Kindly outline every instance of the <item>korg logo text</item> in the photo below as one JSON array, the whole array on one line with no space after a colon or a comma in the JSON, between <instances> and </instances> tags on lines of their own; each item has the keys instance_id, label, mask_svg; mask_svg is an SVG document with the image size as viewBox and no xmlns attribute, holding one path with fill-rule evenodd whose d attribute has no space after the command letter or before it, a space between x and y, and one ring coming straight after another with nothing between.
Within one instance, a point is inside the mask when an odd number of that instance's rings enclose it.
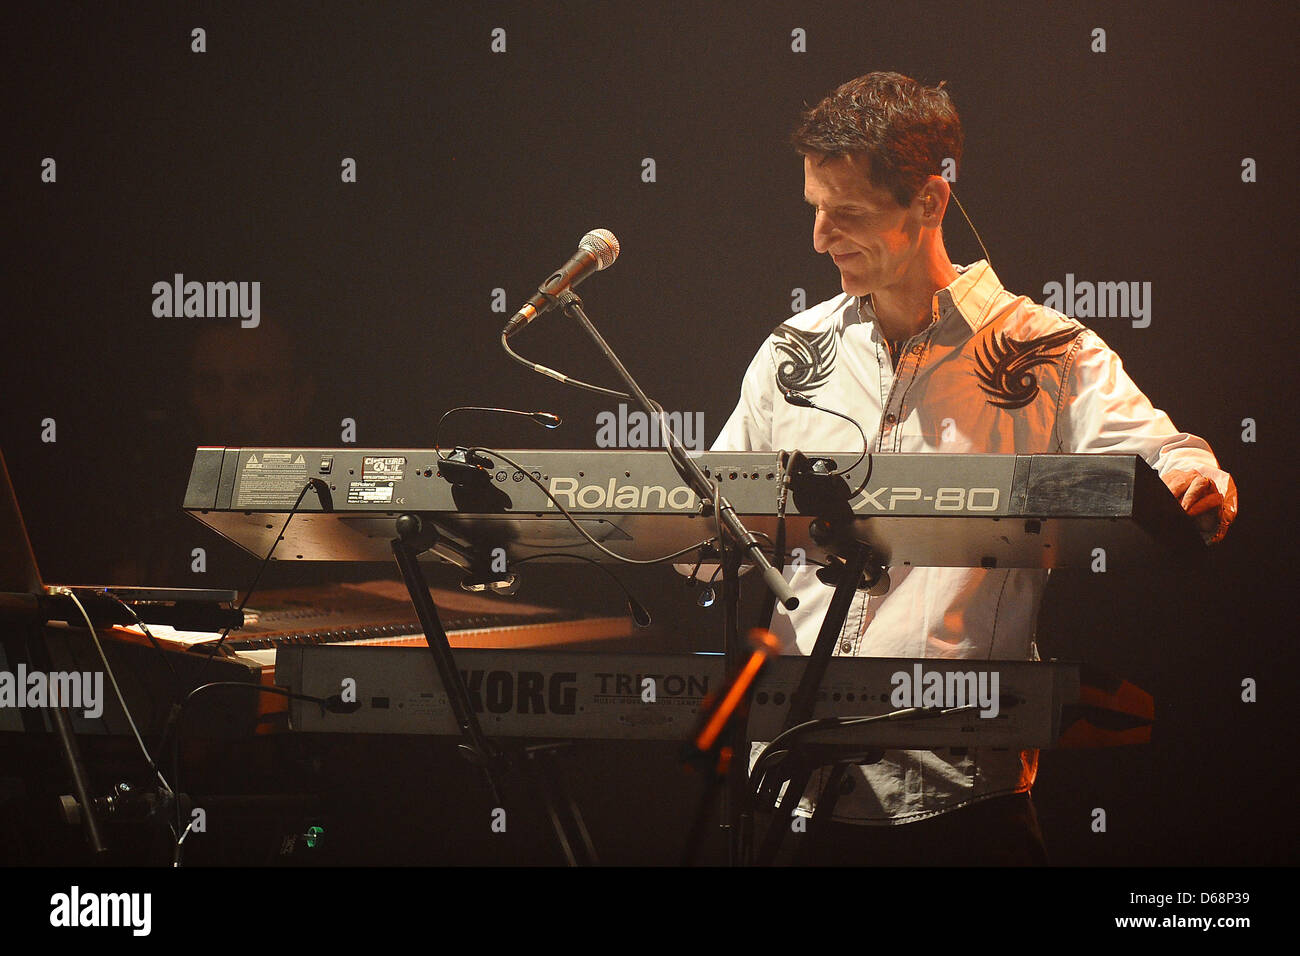
<instances>
[{"instance_id":1,"label":"korg logo text","mask_svg":"<svg viewBox=\"0 0 1300 956\"><path fill-rule=\"evenodd\" d=\"M514 711L521 714L560 714L571 715L575 713L577 696L577 675L572 672L560 672L549 674L533 671L514 672L503 670L487 671L476 669L461 672L472 708L477 714L486 712L498 714Z\"/></svg>"}]
</instances>

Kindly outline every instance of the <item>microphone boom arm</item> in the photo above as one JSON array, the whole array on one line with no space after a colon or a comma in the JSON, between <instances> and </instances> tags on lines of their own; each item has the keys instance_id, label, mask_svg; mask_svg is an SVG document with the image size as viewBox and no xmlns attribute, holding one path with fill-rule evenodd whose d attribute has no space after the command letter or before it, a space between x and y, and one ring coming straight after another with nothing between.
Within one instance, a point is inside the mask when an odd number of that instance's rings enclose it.
<instances>
[{"instance_id":1,"label":"microphone boom arm","mask_svg":"<svg viewBox=\"0 0 1300 956\"><path fill-rule=\"evenodd\" d=\"M702 500L712 498L713 487L695 461L686 454L683 446L662 415L662 409L645 394L584 312L581 299L570 289L557 296L562 311L582 326L625 383L629 392L647 414L660 418L661 434L667 435L669 455L678 473ZM753 564L760 569L766 586L787 610L798 608L799 600L782 575L767 558L753 534L746 528L727 499L719 494L714 506L722 523L735 541L747 552Z\"/></svg>"}]
</instances>

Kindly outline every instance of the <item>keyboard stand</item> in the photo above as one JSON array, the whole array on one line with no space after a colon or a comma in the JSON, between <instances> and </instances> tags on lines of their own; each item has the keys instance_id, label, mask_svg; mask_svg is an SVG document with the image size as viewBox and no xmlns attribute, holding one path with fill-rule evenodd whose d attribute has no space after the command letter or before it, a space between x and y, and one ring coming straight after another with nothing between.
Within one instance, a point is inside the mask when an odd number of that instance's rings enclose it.
<instances>
[{"instance_id":1,"label":"keyboard stand","mask_svg":"<svg viewBox=\"0 0 1300 956\"><path fill-rule=\"evenodd\" d=\"M485 735L473 709L418 557L438 544L440 536L436 528L421 521L419 515L407 513L396 518L397 537L390 544L456 720L462 740L457 749L466 760L483 770L497 807L503 806L502 778L510 768L510 757ZM555 748L564 744L552 744L526 748L524 754L534 771L533 782L545 805L557 839L569 865L580 865L573 848L576 842L584 852L583 864L598 864L597 855L576 804L561 783L552 766ZM555 806L555 798L560 801L574 822L577 839L571 839Z\"/></svg>"}]
</instances>

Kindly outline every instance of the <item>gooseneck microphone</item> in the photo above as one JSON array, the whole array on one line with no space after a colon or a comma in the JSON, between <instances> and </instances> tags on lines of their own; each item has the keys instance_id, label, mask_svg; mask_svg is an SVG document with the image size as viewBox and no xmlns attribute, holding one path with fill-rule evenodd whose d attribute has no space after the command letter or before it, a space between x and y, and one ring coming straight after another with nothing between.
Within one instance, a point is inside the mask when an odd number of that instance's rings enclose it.
<instances>
[{"instance_id":1,"label":"gooseneck microphone","mask_svg":"<svg viewBox=\"0 0 1300 956\"><path fill-rule=\"evenodd\" d=\"M612 264L620 253L619 240L607 229L597 229L588 233L581 239L577 252L557 271L550 276L538 287L538 291L509 321L503 331L503 336L508 338L540 315L555 307L559 295L575 287L593 272L603 270Z\"/></svg>"},{"instance_id":2,"label":"gooseneck microphone","mask_svg":"<svg viewBox=\"0 0 1300 956\"><path fill-rule=\"evenodd\" d=\"M809 408L838 417L851 423L860 433L863 443L863 451L851 466L837 473L842 474L852 471L870 452L870 444L864 430L858 421L844 413L823 407L814 403L810 397L803 393L792 390L783 390L783 397L788 404L799 407ZM850 498L855 497L864 489L872 471L870 464L860 486L850 494Z\"/></svg>"}]
</instances>

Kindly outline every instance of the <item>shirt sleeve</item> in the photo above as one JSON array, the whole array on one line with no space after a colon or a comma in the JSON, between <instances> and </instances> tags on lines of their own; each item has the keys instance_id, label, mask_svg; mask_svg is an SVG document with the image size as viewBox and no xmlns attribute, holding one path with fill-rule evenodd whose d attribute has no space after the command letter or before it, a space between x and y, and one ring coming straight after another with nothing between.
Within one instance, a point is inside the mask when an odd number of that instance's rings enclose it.
<instances>
[{"instance_id":1,"label":"shirt sleeve","mask_svg":"<svg viewBox=\"0 0 1300 956\"><path fill-rule=\"evenodd\" d=\"M742 381L739 401L711 448L716 451L772 451L773 367L768 353L769 345L765 342L751 362Z\"/></svg>"},{"instance_id":2,"label":"shirt sleeve","mask_svg":"<svg viewBox=\"0 0 1300 956\"><path fill-rule=\"evenodd\" d=\"M1161 475L1177 469L1195 470L1210 479L1225 498L1236 493L1230 475L1220 467L1208 443L1197 436L1177 430L1167 414L1153 406L1124 370L1121 358L1089 329L1082 334L1077 352L1068 371L1063 409L1058 420L1063 451L1082 453L1137 454Z\"/></svg>"}]
</instances>

